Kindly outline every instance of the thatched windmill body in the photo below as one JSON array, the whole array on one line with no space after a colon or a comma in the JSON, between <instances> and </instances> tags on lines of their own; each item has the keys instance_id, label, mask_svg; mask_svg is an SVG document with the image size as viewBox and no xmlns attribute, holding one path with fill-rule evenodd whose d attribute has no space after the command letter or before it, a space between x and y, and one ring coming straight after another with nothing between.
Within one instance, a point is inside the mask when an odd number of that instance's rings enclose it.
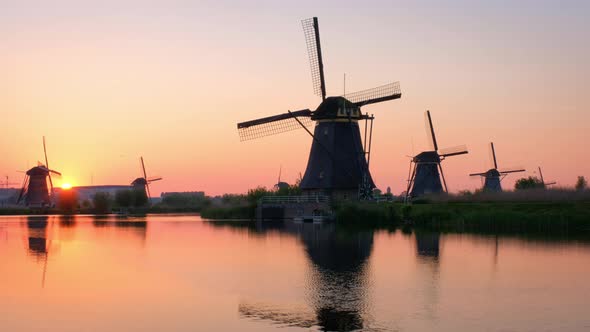
<instances>
[{"instance_id":1,"label":"thatched windmill body","mask_svg":"<svg viewBox=\"0 0 590 332\"><path fill-rule=\"evenodd\" d=\"M54 190L51 174L61 176L60 172L53 170L49 168L45 138L43 136L43 143L45 159L45 165L38 163L38 166L32 168L27 171L23 181L23 185L16 203L18 204L23 201L26 206L37 207L42 207L55 205L52 201Z\"/></svg>"},{"instance_id":2,"label":"thatched windmill body","mask_svg":"<svg viewBox=\"0 0 590 332\"><path fill-rule=\"evenodd\" d=\"M304 128L313 139L306 169L300 185L305 194L323 193L335 197L348 199L369 196L375 186L369 171L370 151L373 116L361 112L362 106L401 98L399 83L395 82L379 87L342 96L326 97L326 89L318 23L316 17L302 21L309 55L315 93L322 97L322 102L314 111L307 109L285 113L240 123L237 127L242 141L280 133L300 128ZM365 120L364 145L361 139L359 120ZM370 119L371 129L367 145L367 123ZM315 122L313 133L305 126L311 126Z\"/></svg>"},{"instance_id":3,"label":"thatched windmill body","mask_svg":"<svg viewBox=\"0 0 590 332\"><path fill-rule=\"evenodd\" d=\"M501 182L508 174L513 173L521 172L525 172L525 169L519 168L515 168L505 169L499 170L497 161L493 142L490 142L489 150L490 156L490 160L492 164L492 168L485 172L479 173L473 173L468 175L473 176L479 176L484 178L484 182L483 191L502 192Z\"/></svg>"},{"instance_id":4,"label":"thatched windmill body","mask_svg":"<svg viewBox=\"0 0 590 332\"><path fill-rule=\"evenodd\" d=\"M427 133L429 137L432 150L422 152L411 159L407 193L408 197L417 197L425 194L447 192L447 187L442 168L441 163L445 158L468 153L465 145L439 150L429 110L425 111L425 116Z\"/></svg>"}]
</instances>

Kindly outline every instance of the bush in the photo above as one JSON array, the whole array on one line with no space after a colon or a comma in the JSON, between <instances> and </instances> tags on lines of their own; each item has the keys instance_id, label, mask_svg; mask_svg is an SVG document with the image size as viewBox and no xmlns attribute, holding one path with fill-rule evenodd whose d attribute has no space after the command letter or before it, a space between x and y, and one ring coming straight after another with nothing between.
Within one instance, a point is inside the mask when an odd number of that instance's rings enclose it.
<instances>
[{"instance_id":1,"label":"bush","mask_svg":"<svg viewBox=\"0 0 590 332\"><path fill-rule=\"evenodd\" d=\"M134 205L135 201L135 197L134 193L130 190L118 190L115 195L115 202L118 207L124 208L128 208Z\"/></svg>"},{"instance_id":2,"label":"bush","mask_svg":"<svg viewBox=\"0 0 590 332\"><path fill-rule=\"evenodd\" d=\"M515 190L522 190L531 189L544 188L545 186L543 182L537 178L535 177L530 176L527 178L522 178L516 181L515 186Z\"/></svg>"},{"instance_id":3,"label":"bush","mask_svg":"<svg viewBox=\"0 0 590 332\"><path fill-rule=\"evenodd\" d=\"M575 187L576 190L581 191L585 190L587 187L587 181L584 176L578 176L578 178Z\"/></svg>"},{"instance_id":4,"label":"bush","mask_svg":"<svg viewBox=\"0 0 590 332\"><path fill-rule=\"evenodd\" d=\"M94 195L93 200L93 205L96 213L103 214L110 213L112 208L113 200L110 194L105 192L98 192Z\"/></svg>"},{"instance_id":5,"label":"bush","mask_svg":"<svg viewBox=\"0 0 590 332\"><path fill-rule=\"evenodd\" d=\"M74 212L78 205L78 201L76 192L73 190L62 190L59 196L59 200L57 206L59 210L61 210L62 213L69 214Z\"/></svg>"}]
</instances>

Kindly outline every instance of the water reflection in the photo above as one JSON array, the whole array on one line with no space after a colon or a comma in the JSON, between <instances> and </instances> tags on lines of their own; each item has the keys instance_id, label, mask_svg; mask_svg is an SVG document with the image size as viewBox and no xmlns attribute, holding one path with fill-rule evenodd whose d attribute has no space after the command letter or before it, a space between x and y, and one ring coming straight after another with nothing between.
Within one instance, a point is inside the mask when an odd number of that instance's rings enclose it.
<instances>
[{"instance_id":1,"label":"water reflection","mask_svg":"<svg viewBox=\"0 0 590 332\"><path fill-rule=\"evenodd\" d=\"M28 251L30 255L43 263L43 267L41 281L41 287L44 288L46 280L49 250L48 251L49 245L47 237L48 216L28 216L27 219L28 241Z\"/></svg>"},{"instance_id":2,"label":"water reflection","mask_svg":"<svg viewBox=\"0 0 590 332\"><path fill-rule=\"evenodd\" d=\"M304 247L309 264L309 269L306 288L308 305L313 311L294 308L283 308L270 304L253 301L240 303L239 308L240 314L245 318L270 321L283 326L295 326L309 328L317 325L322 331L340 331L369 330L364 318L366 298L369 286L368 275L368 260L371 255L373 247L373 231L355 232L348 232L337 229L336 224L319 224L297 223L286 221L283 223L259 224L257 229L279 231L293 235L300 239Z\"/></svg>"}]
</instances>

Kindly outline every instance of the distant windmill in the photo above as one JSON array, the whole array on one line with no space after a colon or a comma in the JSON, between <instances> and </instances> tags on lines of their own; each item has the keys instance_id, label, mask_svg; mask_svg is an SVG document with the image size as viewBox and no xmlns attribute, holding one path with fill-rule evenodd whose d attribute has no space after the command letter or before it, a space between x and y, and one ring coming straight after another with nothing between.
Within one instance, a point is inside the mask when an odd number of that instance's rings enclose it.
<instances>
[{"instance_id":1,"label":"distant windmill","mask_svg":"<svg viewBox=\"0 0 590 332\"><path fill-rule=\"evenodd\" d=\"M543 184L543 187L546 187L550 185L554 185L557 183L555 182L550 182L546 183L544 180L543 174L541 168L542 167L538 167L540 179L541 179L541 183Z\"/></svg>"},{"instance_id":2,"label":"distant windmill","mask_svg":"<svg viewBox=\"0 0 590 332\"><path fill-rule=\"evenodd\" d=\"M281 166L279 172L277 184L276 183L274 187L278 192L278 190L283 189L289 188L289 184L286 182L281 181L282 165Z\"/></svg>"},{"instance_id":3,"label":"distant windmill","mask_svg":"<svg viewBox=\"0 0 590 332\"><path fill-rule=\"evenodd\" d=\"M315 111L308 109L285 113L240 123L237 126L241 141L249 140L293 130L303 127L313 139L306 170L299 187L307 194L322 193L346 199L356 197L363 198L370 197L372 190L375 186L369 171L373 116L361 113L362 106L400 98L401 94L398 81L376 88L336 97L327 97L319 32L318 19L314 17L302 21L311 65L313 86L316 94L322 97L322 101ZM365 120L364 147L361 139L358 120ZM367 145L367 120L371 120L371 131ZM305 126L310 126L315 121L314 134Z\"/></svg>"},{"instance_id":4,"label":"distant windmill","mask_svg":"<svg viewBox=\"0 0 590 332\"><path fill-rule=\"evenodd\" d=\"M51 174L61 176L61 173L49 168L45 138L43 136L43 144L45 159L45 165L39 162L37 166L29 169L26 173L21 191L17 200L17 204L24 200L25 205L28 206L44 207L53 205L52 201L54 189ZM50 189L48 189L47 179L49 179L49 183Z\"/></svg>"},{"instance_id":5,"label":"distant windmill","mask_svg":"<svg viewBox=\"0 0 590 332\"><path fill-rule=\"evenodd\" d=\"M499 170L496 158L494 146L493 142L490 142L490 157L492 164L492 168L485 172L481 173L473 173L468 175L473 176L482 176L485 180L483 189L487 191L502 192L501 183L505 176L511 173L523 172L526 170L519 168L515 168Z\"/></svg>"},{"instance_id":6,"label":"distant windmill","mask_svg":"<svg viewBox=\"0 0 590 332\"><path fill-rule=\"evenodd\" d=\"M148 178L147 175L143 157L140 157L140 161L142 173L143 173L143 177L137 178L131 183L133 187L145 191L151 203L151 194L149 188L149 184L156 181L162 180L162 177L154 177Z\"/></svg>"},{"instance_id":7,"label":"distant windmill","mask_svg":"<svg viewBox=\"0 0 590 332\"><path fill-rule=\"evenodd\" d=\"M410 169L407 192L409 197L416 197L430 193L436 193L447 192L447 187L442 168L441 163L445 158L468 153L465 145L439 150L429 110L425 111L425 116L427 133L430 139L430 144L433 151L425 151L413 157L410 164Z\"/></svg>"}]
</instances>

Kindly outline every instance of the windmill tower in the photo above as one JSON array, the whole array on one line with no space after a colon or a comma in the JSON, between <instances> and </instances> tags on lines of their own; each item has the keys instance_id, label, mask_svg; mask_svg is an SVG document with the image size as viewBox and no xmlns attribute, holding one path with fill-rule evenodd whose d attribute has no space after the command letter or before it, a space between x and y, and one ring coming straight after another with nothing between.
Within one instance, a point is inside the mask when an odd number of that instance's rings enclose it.
<instances>
[{"instance_id":1,"label":"windmill tower","mask_svg":"<svg viewBox=\"0 0 590 332\"><path fill-rule=\"evenodd\" d=\"M468 153L466 146L460 146L439 150L429 110L425 114L426 126L426 130L429 137L432 150L422 152L411 159L407 193L409 198L417 197L425 194L447 192L447 187L442 168L441 163L445 158Z\"/></svg>"},{"instance_id":2,"label":"windmill tower","mask_svg":"<svg viewBox=\"0 0 590 332\"><path fill-rule=\"evenodd\" d=\"M302 20L310 61L314 90L323 100L314 111L307 109L275 115L237 124L241 141L254 139L297 129L303 127L313 139L306 170L300 185L305 194L328 194L335 198L349 199L354 198L365 198L371 195L374 184L369 171L370 149L373 116L361 112L362 106L400 98L401 94L398 82L342 96L326 97L326 89L318 23L318 18ZM361 140L359 120L365 120L364 146ZM371 131L367 145L367 120L371 120ZM305 126L310 126L315 121L315 128L313 133Z\"/></svg>"},{"instance_id":3,"label":"windmill tower","mask_svg":"<svg viewBox=\"0 0 590 332\"><path fill-rule=\"evenodd\" d=\"M468 175L473 176L479 176L485 179L484 185L483 187L484 191L501 192L502 190L501 186L501 182L507 175L511 173L524 172L526 169L514 168L500 170L499 171L493 142L490 142L489 150L490 156L490 160L492 164L492 168L485 172L481 173L473 173Z\"/></svg>"},{"instance_id":4,"label":"windmill tower","mask_svg":"<svg viewBox=\"0 0 590 332\"><path fill-rule=\"evenodd\" d=\"M131 184L134 188L135 189L145 191L149 201L151 202L151 194L149 189L149 185L153 182L158 181L164 179L161 177L154 177L148 178L147 175L144 161L143 157L140 157L140 163L143 176L144 177L136 178Z\"/></svg>"},{"instance_id":5,"label":"windmill tower","mask_svg":"<svg viewBox=\"0 0 590 332\"><path fill-rule=\"evenodd\" d=\"M54 190L51 174L61 176L61 173L49 168L46 146L45 137L43 137L43 143L45 159L45 165L38 163L38 166L29 169L26 173L21 191L17 200L17 204L24 200L25 206L38 207L44 207L53 205L52 201ZM48 187L48 181L49 179L49 190Z\"/></svg>"}]
</instances>

